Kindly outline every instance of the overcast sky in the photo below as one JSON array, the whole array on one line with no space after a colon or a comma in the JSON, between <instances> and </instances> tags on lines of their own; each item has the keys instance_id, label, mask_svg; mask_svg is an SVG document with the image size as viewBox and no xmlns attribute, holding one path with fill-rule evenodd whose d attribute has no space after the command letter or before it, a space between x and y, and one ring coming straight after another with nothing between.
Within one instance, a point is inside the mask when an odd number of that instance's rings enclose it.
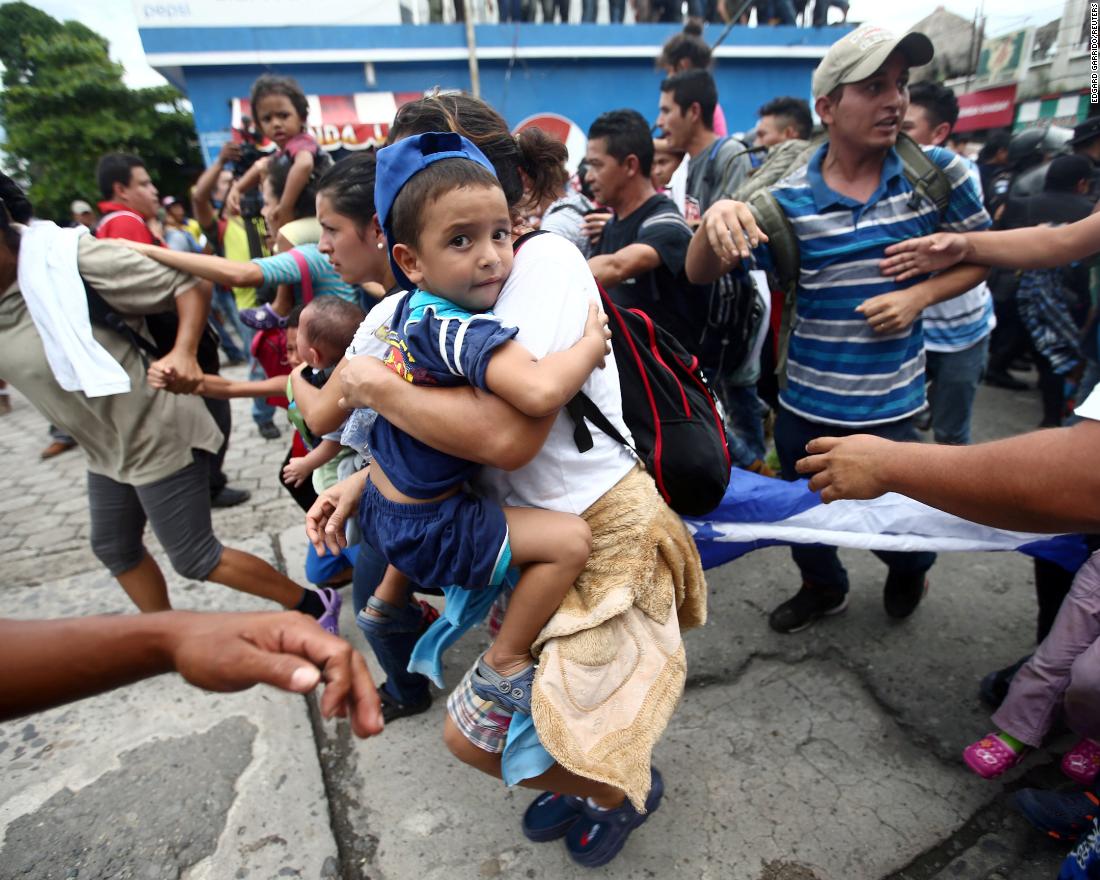
<instances>
[{"instance_id":1,"label":"overcast sky","mask_svg":"<svg viewBox=\"0 0 1100 880\"><path fill-rule=\"evenodd\" d=\"M163 79L146 64L131 0L30 0L31 4L62 20L77 19L106 37L111 42L111 55L126 66L126 81L136 87L163 83ZM873 21L897 31L905 31L940 5L967 18L973 17L978 2L937 2L933 0L910 0L906 3L887 3L882 0L850 0L850 19L858 21ZM1032 24L1042 24L1060 16L1064 3L1053 0L993 0L985 5L987 33L994 36ZM264 0L252 0L258 22L262 19Z\"/></svg>"}]
</instances>

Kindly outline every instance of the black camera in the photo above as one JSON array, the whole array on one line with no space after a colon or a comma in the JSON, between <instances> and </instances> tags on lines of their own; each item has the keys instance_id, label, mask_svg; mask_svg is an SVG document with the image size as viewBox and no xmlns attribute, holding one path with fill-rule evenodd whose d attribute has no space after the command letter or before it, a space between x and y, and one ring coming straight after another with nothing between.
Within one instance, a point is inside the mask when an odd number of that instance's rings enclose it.
<instances>
[{"instance_id":1,"label":"black camera","mask_svg":"<svg viewBox=\"0 0 1100 880\"><path fill-rule=\"evenodd\" d=\"M264 155L258 148L259 137L252 128L252 120L247 116L242 116L242 127L234 130L241 138L239 159L229 164L235 181L241 177ZM259 188L255 188L241 195L240 204L240 213L244 219L260 218L263 205L263 197Z\"/></svg>"}]
</instances>

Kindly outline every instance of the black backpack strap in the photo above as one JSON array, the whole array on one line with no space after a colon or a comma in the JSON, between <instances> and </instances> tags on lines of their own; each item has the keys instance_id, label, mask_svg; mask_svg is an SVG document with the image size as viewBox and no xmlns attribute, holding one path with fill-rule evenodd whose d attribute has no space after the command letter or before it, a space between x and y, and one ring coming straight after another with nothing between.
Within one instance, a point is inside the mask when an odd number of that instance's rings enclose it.
<instances>
[{"instance_id":1,"label":"black backpack strap","mask_svg":"<svg viewBox=\"0 0 1100 880\"><path fill-rule=\"evenodd\" d=\"M620 444L630 449L636 455L641 458L636 448L628 442L593 401L583 391L579 391L568 401L564 407L574 422L574 442L581 453L589 451L594 445L586 420Z\"/></svg>"},{"instance_id":2,"label":"black backpack strap","mask_svg":"<svg viewBox=\"0 0 1100 880\"><path fill-rule=\"evenodd\" d=\"M138 333L120 316L116 313L99 292L82 277L89 308L89 316L91 323L117 332L129 341L138 352L146 368L149 366L149 355L158 358L162 355L154 344Z\"/></svg>"}]
</instances>

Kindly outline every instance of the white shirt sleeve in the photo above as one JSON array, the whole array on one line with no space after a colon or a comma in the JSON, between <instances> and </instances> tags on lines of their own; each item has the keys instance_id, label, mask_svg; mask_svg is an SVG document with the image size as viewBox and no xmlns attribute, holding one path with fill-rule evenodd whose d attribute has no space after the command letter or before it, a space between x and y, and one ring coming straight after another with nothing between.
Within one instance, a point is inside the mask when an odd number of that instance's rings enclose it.
<instances>
[{"instance_id":1,"label":"white shirt sleeve","mask_svg":"<svg viewBox=\"0 0 1100 880\"><path fill-rule=\"evenodd\" d=\"M345 353L345 357L349 359L366 354L381 358L386 355L389 346L377 335L380 328L387 327L399 302L407 294L403 292L385 297L373 307L361 323Z\"/></svg>"},{"instance_id":2,"label":"white shirt sleeve","mask_svg":"<svg viewBox=\"0 0 1100 880\"><path fill-rule=\"evenodd\" d=\"M1100 383L1093 389L1085 401L1078 405L1075 410L1076 415L1082 418L1100 421Z\"/></svg>"}]
</instances>

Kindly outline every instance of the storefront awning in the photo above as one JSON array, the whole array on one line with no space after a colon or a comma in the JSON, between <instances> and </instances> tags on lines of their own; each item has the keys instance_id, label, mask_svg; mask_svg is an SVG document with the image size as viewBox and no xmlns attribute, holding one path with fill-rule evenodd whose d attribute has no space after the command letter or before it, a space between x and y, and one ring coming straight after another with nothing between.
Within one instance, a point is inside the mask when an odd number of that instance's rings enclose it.
<instances>
[{"instance_id":1,"label":"storefront awning","mask_svg":"<svg viewBox=\"0 0 1100 880\"><path fill-rule=\"evenodd\" d=\"M964 94L958 97L959 116L953 131L960 133L1011 126L1015 115L1016 83L1011 85Z\"/></svg>"},{"instance_id":2,"label":"storefront awning","mask_svg":"<svg viewBox=\"0 0 1100 880\"><path fill-rule=\"evenodd\" d=\"M355 151L381 146L387 137L390 126L398 108L408 102L423 97L424 92L362 92L342 95L306 95L309 106L308 129L325 151L351 150ZM244 127L243 119L252 116L249 98L233 98L232 103L232 127L236 133ZM269 153L275 145L265 140L258 145L261 150Z\"/></svg>"}]
</instances>

